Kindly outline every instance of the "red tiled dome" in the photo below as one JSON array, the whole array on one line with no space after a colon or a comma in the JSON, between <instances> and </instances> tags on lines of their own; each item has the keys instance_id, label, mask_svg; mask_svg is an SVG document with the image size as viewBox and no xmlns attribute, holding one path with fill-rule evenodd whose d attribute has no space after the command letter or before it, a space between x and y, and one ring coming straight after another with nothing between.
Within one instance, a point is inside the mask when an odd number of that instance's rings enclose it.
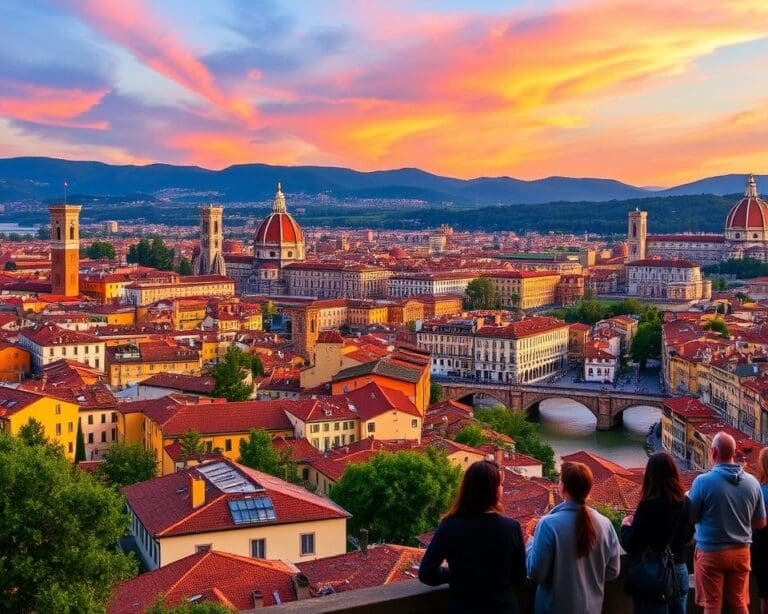
<instances>
[{"instance_id":1,"label":"red tiled dome","mask_svg":"<svg viewBox=\"0 0 768 614\"><path fill-rule=\"evenodd\" d=\"M272 213L261 222L255 234L254 239L255 243L281 244L292 243L300 243L304 242L302 230L292 216L286 212L281 213Z\"/></svg>"},{"instance_id":2,"label":"red tiled dome","mask_svg":"<svg viewBox=\"0 0 768 614\"><path fill-rule=\"evenodd\" d=\"M726 231L744 231L757 229L762 230L768 230L768 204L757 195L756 185L753 177L750 177L745 195L731 210L726 219Z\"/></svg>"},{"instance_id":3,"label":"red tiled dome","mask_svg":"<svg viewBox=\"0 0 768 614\"><path fill-rule=\"evenodd\" d=\"M285 197L279 183L274 202L272 213L260 223L254 237L254 242L256 246L261 244L278 245L299 244L304 242L303 232L295 220L286 210Z\"/></svg>"}]
</instances>

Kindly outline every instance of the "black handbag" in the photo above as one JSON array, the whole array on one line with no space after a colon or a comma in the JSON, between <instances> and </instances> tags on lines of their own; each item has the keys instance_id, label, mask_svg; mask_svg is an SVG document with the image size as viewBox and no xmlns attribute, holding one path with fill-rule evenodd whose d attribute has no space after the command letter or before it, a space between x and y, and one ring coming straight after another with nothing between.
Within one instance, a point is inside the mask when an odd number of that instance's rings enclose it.
<instances>
[{"instance_id":1,"label":"black handbag","mask_svg":"<svg viewBox=\"0 0 768 614\"><path fill-rule=\"evenodd\" d=\"M674 559L670 545L680 523L680 517L677 522L663 550L653 550L649 547L637 558L630 562L627 572L626 584L627 592L636 597L657 603L669 603L681 597L680 589L675 567Z\"/></svg>"}]
</instances>

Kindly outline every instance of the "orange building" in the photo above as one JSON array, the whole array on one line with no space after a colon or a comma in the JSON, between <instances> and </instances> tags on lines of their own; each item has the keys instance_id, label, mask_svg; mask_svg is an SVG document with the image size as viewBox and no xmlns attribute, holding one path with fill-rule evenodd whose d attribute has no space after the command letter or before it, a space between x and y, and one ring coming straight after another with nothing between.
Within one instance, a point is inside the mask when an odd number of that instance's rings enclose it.
<instances>
[{"instance_id":1,"label":"orange building","mask_svg":"<svg viewBox=\"0 0 768 614\"><path fill-rule=\"evenodd\" d=\"M9 382L18 382L31 371L31 355L27 350L19 346L0 341L0 381Z\"/></svg>"}]
</instances>

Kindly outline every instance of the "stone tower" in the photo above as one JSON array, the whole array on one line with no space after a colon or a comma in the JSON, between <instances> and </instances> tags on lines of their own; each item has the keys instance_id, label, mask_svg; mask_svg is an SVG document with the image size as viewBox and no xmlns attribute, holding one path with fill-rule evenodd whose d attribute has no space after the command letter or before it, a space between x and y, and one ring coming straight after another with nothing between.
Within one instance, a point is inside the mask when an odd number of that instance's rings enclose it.
<instances>
[{"instance_id":1,"label":"stone tower","mask_svg":"<svg viewBox=\"0 0 768 614\"><path fill-rule=\"evenodd\" d=\"M70 297L79 296L79 217L81 206L77 205L54 205L49 207L51 223L51 276L52 294Z\"/></svg>"},{"instance_id":2,"label":"stone tower","mask_svg":"<svg viewBox=\"0 0 768 614\"><path fill-rule=\"evenodd\" d=\"M222 222L223 208L219 206L206 206L200 208L200 252L194 264L195 275L225 275L226 273L222 249L223 239L223 226Z\"/></svg>"},{"instance_id":3,"label":"stone tower","mask_svg":"<svg viewBox=\"0 0 768 614\"><path fill-rule=\"evenodd\" d=\"M647 219L647 212L637 209L628 213L628 233L627 237L628 249L628 262L641 260L646 258Z\"/></svg>"}]
</instances>

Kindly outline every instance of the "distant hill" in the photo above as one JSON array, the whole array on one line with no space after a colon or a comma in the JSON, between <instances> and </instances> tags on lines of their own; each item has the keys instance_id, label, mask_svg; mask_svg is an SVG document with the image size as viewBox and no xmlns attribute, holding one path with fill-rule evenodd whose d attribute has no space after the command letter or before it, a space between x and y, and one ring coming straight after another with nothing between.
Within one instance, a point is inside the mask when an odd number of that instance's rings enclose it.
<instances>
[{"instance_id":1,"label":"distant hill","mask_svg":"<svg viewBox=\"0 0 768 614\"><path fill-rule=\"evenodd\" d=\"M197 167L162 164L117 166L98 162L72 161L42 157L0 158L0 202L23 199L57 199L62 196L64 180L68 181L70 193L111 196L139 193L152 195L173 202L216 201L223 202L267 200L273 196L277 182L282 180L286 193L323 194L338 198L393 199L416 199L439 205L445 202L472 206L534 204L558 202L598 202L702 194L724 195L744 192L744 175L727 175L709 178L663 190L640 188L610 179L554 177L528 181L505 177L484 177L467 180L440 176L413 168L368 172L336 167L306 166L273 166L265 164L234 165L218 171ZM758 187L765 182L758 176Z\"/></svg>"}]
</instances>

